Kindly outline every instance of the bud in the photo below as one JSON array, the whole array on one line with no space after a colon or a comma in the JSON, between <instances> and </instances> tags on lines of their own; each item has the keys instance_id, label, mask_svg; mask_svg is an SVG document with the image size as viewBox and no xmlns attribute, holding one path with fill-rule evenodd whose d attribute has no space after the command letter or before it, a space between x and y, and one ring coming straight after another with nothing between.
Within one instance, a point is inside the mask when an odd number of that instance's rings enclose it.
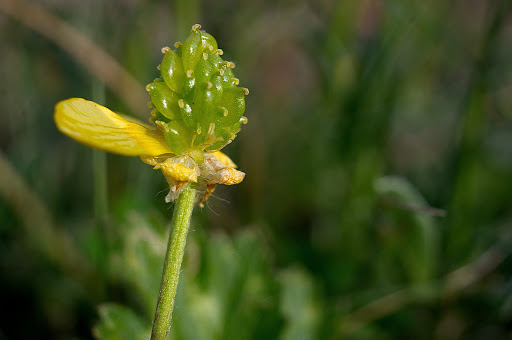
<instances>
[{"instance_id":1,"label":"bud","mask_svg":"<svg viewBox=\"0 0 512 340\"><path fill-rule=\"evenodd\" d=\"M152 118L164 135L166 141L173 153L178 156L186 154L199 154L198 151L216 152L233 140L240 129L240 125L248 120L243 116L245 109L245 95L249 93L246 88L238 87L239 81L233 74L234 63L225 61L221 58L222 52L218 47L216 40L209 34L200 30L201 26L197 24L192 27L190 34L183 44L175 43L176 50L171 50L168 46L162 49L164 56L159 68L162 77L146 86L151 98L152 106L157 112L152 113Z\"/></svg>"}]
</instances>

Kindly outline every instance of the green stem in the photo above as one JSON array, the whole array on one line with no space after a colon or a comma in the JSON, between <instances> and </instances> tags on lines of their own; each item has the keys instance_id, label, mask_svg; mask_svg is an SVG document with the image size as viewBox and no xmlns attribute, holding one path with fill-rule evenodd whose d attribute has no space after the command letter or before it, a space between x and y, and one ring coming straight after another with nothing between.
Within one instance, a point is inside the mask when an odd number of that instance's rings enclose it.
<instances>
[{"instance_id":1,"label":"green stem","mask_svg":"<svg viewBox=\"0 0 512 340\"><path fill-rule=\"evenodd\" d=\"M175 205L172 222L171 223L172 233L169 239L162 277L160 292L156 309L151 338L151 340L167 340L168 335L171 325L172 315L182 261L185 249L187 235L190 223L191 215L194 207L196 190L192 184L188 184L178 198Z\"/></svg>"}]
</instances>

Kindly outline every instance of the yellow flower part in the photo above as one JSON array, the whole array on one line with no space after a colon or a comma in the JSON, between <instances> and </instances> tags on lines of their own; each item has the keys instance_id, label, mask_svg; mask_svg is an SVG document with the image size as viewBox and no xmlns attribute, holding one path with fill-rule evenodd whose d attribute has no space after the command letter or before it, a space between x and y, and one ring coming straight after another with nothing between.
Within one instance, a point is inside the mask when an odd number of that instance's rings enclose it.
<instances>
[{"instance_id":1,"label":"yellow flower part","mask_svg":"<svg viewBox=\"0 0 512 340\"><path fill-rule=\"evenodd\" d=\"M163 162L156 165L153 169L161 169L166 177L173 177L176 181L181 182L196 182L199 174L199 169L195 168L190 168L182 164L174 162L170 157Z\"/></svg>"},{"instance_id":2,"label":"yellow flower part","mask_svg":"<svg viewBox=\"0 0 512 340\"><path fill-rule=\"evenodd\" d=\"M79 98L72 98L58 103L55 108L54 121L61 132L83 144L101 150L128 156L139 156L144 163L151 165L156 169L160 169L169 183L170 191L166 198L167 202L173 201L179 196L185 185L191 182L198 183L198 192L203 192L203 197L198 200L200 205L208 199L217 184L223 184L230 185L240 183L245 175L242 171L235 170L236 166L228 156L219 151L210 153L206 152L200 158L196 155L186 154L178 156L173 153L166 142L161 130L125 119L107 108L94 102ZM199 165L197 158L203 160Z\"/></svg>"},{"instance_id":3,"label":"yellow flower part","mask_svg":"<svg viewBox=\"0 0 512 340\"><path fill-rule=\"evenodd\" d=\"M59 130L70 137L88 146L105 151L128 156L157 156L172 152L165 141L163 135L158 133L156 129L150 129L142 125L127 120L116 114L107 108L94 102L79 98L72 98L61 102L56 105L54 119Z\"/></svg>"},{"instance_id":4,"label":"yellow flower part","mask_svg":"<svg viewBox=\"0 0 512 340\"><path fill-rule=\"evenodd\" d=\"M210 154L214 156L224 167L232 168L236 168L237 167L235 163L226 155L223 153L219 151L215 151L217 152L211 152Z\"/></svg>"}]
</instances>

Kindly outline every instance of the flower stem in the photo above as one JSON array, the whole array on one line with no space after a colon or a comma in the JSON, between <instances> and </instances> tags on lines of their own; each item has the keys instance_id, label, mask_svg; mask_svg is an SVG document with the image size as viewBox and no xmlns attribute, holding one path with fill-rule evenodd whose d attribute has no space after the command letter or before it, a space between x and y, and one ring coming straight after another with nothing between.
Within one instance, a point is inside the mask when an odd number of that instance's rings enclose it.
<instances>
[{"instance_id":1,"label":"flower stem","mask_svg":"<svg viewBox=\"0 0 512 340\"><path fill-rule=\"evenodd\" d=\"M186 239L195 202L195 197L196 191L195 186L190 182L179 196L175 204L174 212L171 224L172 234L170 235L164 264L160 292L157 304L153 326L151 340L167 340L168 335L171 325L172 315L182 261L185 249Z\"/></svg>"}]
</instances>

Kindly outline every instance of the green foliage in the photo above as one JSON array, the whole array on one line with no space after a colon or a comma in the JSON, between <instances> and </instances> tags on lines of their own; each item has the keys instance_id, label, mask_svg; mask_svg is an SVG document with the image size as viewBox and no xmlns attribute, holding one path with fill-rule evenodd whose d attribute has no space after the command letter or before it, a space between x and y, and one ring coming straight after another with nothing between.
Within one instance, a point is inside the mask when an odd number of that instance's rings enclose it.
<instances>
[{"instance_id":1,"label":"green foliage","mask_svg":"<svg viewBox=\"0 0 512 340\"><path fill-rule=\"evenodd\" d=\"M382 247L380 251L382 255L377 261L385 271L381 274L390 278L393 274L388 271L395 264L399 264L398 268L406 271L404 279L414 284L430 281L435 277L435 270L439 249L438 226L428 210L423 210L427 203L420 193L404 178L386 176L375 180L375 188L378 200L389 209L383 210L379 217L380 221L377 232L380 237L379 243Z\"/></svg>"},{"instance_id":2,"label":"green foliage","mask_svg":"<svg viewBox=\"0 0 512 340\"><path fill-rule=\"evenodd\" d=\"M280 276L281 290L280 309L287 322L283 328L280 339L286 340L299 339L306 340L318 338L318 330L322 316L319 300L315 291L314 282L307 272L296 268L291 268L282 272Z\"/></svg>"},{"instance_id":3,"label":"green foliage","mask_svg":"<svg viewBox=\"0 0 512 340\"><path fill-rule=\"evenodd\" d=\"M135 313L128 308L123 306L112 304L104 304L99 307L99 313L101 320L95 327L93 331L94 334L97 339L106 340L146 339L150 333L150 329L147 328L143 322L139 319Z\"/></svg>"},{"instance_id":4,"label":"green foliage","mask_svg":"<svg viewBox=\"0 0 512 340\"><path fill-rule=\"evenodd\" d=\"M275 331L261 326L284 324L279 337L283 339L297 339L297 334L302 335L301 339L315 339L321 315L312 278L302 269L288 269L275 275L269 270L265 247L261 241L253 232L243 231L230 238L223 234L214 234L207 237L203 233L191 235L187 247L184 270L180 279L176 305L178 315L173 321L170 339L196 339L200 340L274 338L279 335ZM142 313L138 314L133 310L118 304L104 304L99 307L100 320L94 328L95 337L102 340L115 339L135 339L149 335L149 328L157 296L166 235L161 235L139 215L130 212L124 223L126 229L120 241L119 251L112 253L110 266L114 269L114 276L119 278L136 297Z\"/></svg>"},{"instance_id":5,"label":"green foliage","mask_svg":"<svg viewBox=\"0 0 512 340\"><path fill-rule=\"evenodd\" d=\"M208 120L182 114L179 99L195 104L195 96L206 98L207 91L197 83L228 84L227 79L211 77L216 55L207 47L193 70L197 93L190 90L183 58L183 46L161 55L156 48L188 34L191 25L200 21L226 51L225 59L237 61L237 74L253 92L246 99L249 123L225 151L247 175L240 187L216 190L203 210L197 209L189 236L172 329L175 339L421 339L507 339L512 321L511 267L512 107L510 99L511 52L508 24L510 1L483 1L471 7L462 2L414 1L225 2L176 1L162 2L121 1L117 7L105 2L70 3L64 7L44 7L102 47L144 84L157 76L161 80L149 86L156 121L165 122L170 148L183 151L205 142ZM4 114L0 114L0 296L6 311L0 321L0 338L88 339L112 337L147 339L155 307L172 208L163 200L167 183L138 160L107 155L105 171L92 171L92 151L77 144L64 142L49 118L57 101L74 96L92 98L91 84L101 79L60 45L2 13L2 55L0 95ZM108 84L103 104L146 120L150 110L136 110ZM238 87L221 87L229 100L218 105L241 116ZM211 111L215 128L233 123ZM142 87L128 96L140 96L142 109L148 96ZM203 31L188 45L203 46ZM103 59L86 50L87 59L101 64ZM108 220L93 210L104 204ZM198 56L190 52L186 64L193 64ZM114 77L115 84L125 86L124 78ZM101 198L101 189L107 193L108 202ZM199 122L202 134L194 137ZM153 68L161 60L160 74Z\"/></svg>"},{"instance_id":6,"label":"green foliage","mask_svg":"<svg viewBox=\"0 0 512 340\"><path fill-rule=\"evenodd\" d=\"M119 248L109 256L110 264L114 277L117 277L130 286L136 294L145 316L150 319L154 314L161 277L161 269L163 264L165 253L166 235L157 233L154 229L143 217L135 213L130 213L125 219L123 225L124 232L121 239Z\"/></svg>"}]
</instances>

